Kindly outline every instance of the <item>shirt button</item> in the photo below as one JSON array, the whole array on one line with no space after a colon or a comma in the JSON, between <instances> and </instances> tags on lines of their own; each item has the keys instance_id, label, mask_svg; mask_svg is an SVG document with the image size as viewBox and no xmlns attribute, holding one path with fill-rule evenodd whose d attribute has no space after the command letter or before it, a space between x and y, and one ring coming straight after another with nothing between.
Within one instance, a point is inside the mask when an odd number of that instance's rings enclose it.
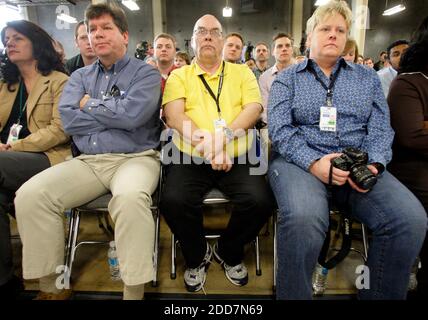
<instances>
[{"instance_id":1,"label":"shirt button","mask_svg":"<svg viewBox=\"0 0 428 320\"><path fill-rule=\"evenodd\" d=\"M90 107L88 107L89 112L91 110L93 109Z\"/></svg>"},{"instance_id":2,"label":"shirt button","mask_svg":"<svg viewBox=\"0 0 428 320\"><path fill-rule=\"evenodd\" d=\"M106 76L106 79L110 78L108 77L110 76Z\"/></svg>"},{"instance_id":3,"label":"shirt button","mask_svg":"<svg viewBox=\"0 0 428 320\"><path fill-rule=\"evenodd\" d=\"M101 94L105 93L103 92L105 91L101 91Z\"/></svg>"},{"instance_id":4,"label":"shirt button","mask_svg":"<svg viewBox=\"0 0 428 320\"><path fill-rule=\"evenodd\" d=\"M114 72L114 76L115 75L118 73Z\"/></svg>"},{"instance_id":5,"label":"shirt button","mask_svg":"<svg viewBox=\"0 0 428 320\"><path fill-rule=\"evenodd\" d=\"M96 142L93 142L93 145L96 145Z\"/></svg>"},{"instance_id":6,"label":"shirt button","mask_svg":"<svg viewBox=\"0 0 428 320\"><path fill-rule=\"evenodd\" d=\"M91 105L95 105L95 102L91 102Z\"/></svg>"}]
</instances>

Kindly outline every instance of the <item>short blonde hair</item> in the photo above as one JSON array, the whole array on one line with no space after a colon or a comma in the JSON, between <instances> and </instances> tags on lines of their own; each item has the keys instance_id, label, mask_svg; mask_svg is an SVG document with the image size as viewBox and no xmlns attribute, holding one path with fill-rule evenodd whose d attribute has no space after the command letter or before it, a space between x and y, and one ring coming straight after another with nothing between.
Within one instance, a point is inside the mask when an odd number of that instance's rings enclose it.
<instances>
[{"instance_id":1,"label":"short blonde hair","mask_svg":"<svg viewBox=\"0 0 428 320\"><path fill-rule=\"evenodd\" d=\"M311 17L307 22L306 33L308 35L314 31L317 25L327 17L333 15L334 13L338 13L344 17L347 27L349 33L351 27L352 21L352 12L348 5L345 1L341 0L331 0L326 4L318 7Z\"/></svg>"}]
</instances>

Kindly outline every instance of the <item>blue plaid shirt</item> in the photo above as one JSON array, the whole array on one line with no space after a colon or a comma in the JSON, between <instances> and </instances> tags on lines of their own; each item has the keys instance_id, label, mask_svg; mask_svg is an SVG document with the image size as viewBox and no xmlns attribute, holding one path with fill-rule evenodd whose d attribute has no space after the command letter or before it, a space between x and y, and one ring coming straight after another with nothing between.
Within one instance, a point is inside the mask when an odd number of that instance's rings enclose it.
<instances>
[{"instance_id":1,"label":"blue plaid shirt","mask_svg":"<svg viewBox=\"0 0 428 320\"><path fill-rule=\"evenodd\" d=\"M337 108L337 117L336 132L320 131L319 125L320 115L320 107L325 106L327 92L308 69L309 63L328 88L330 80L322 71L314 60L306 60L289 68L278 74L272 86L269 97L268 112L269 135L272 142L273 151L284 157L289 162L295 164L307 171L312 162L328 154L341 152L344 148L351 147L358 148L369 153L369 163L379 162L385 166L391 159L392 153L391 149L394 133L390 125L389 109L383 93L380 81L375 71L364 66L346 62L340 57L333 69L332 75L342 66L333 90L333 106Z\"/></svg>"}]
</instances>

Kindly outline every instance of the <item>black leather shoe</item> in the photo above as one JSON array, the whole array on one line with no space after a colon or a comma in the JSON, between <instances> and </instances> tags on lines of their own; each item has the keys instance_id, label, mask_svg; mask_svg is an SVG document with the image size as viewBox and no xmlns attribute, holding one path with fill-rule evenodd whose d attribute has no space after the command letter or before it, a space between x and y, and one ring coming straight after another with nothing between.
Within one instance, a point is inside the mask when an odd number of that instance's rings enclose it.
<instances>
[{"instance_id":1,"label":"black leather shoe","mask_svg":"<svg viewBox=\"0 0 428 320\"><path fill-rule=\"evenodd\" d=\"M0 286L0 299L3 300L17 300L20 295L20 294L24 289L24 287L21 279L15 276L13 276L9 281L4 284Z\"/></svg>"}]
</instances>

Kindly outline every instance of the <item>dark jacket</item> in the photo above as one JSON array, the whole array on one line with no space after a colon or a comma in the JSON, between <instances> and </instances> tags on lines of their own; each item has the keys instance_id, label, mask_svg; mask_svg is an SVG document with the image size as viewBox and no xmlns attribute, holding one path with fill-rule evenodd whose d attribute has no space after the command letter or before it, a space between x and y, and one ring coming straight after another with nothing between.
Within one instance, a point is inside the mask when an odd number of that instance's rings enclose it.
<instances>
[{"instance_id":1,"label":"dark jacket","mask_svg":"<svg viewBox=\"0 0 428 320\"><path fill-rule=\"evenodd\" d=\"M389 166L389 170L413 192L421 201L428 211L428 72L413 73L401 74L392 82L388 98L391 114L391 120L392 126L396 133L393 145L393 159Z\"/></svg>"},{"instance_id":2,"label":"dark jacket","mask_svg":"<svg viewBox=\"0 0 428 320\"><path fill-rule=\"evenodd\" d=\"M80 54L79 54L69 59L65 64L65 68L69 75L70 75L76 70L80 68L84 67L84 63L82 58Z\"/></svg>"}]
</instances>

